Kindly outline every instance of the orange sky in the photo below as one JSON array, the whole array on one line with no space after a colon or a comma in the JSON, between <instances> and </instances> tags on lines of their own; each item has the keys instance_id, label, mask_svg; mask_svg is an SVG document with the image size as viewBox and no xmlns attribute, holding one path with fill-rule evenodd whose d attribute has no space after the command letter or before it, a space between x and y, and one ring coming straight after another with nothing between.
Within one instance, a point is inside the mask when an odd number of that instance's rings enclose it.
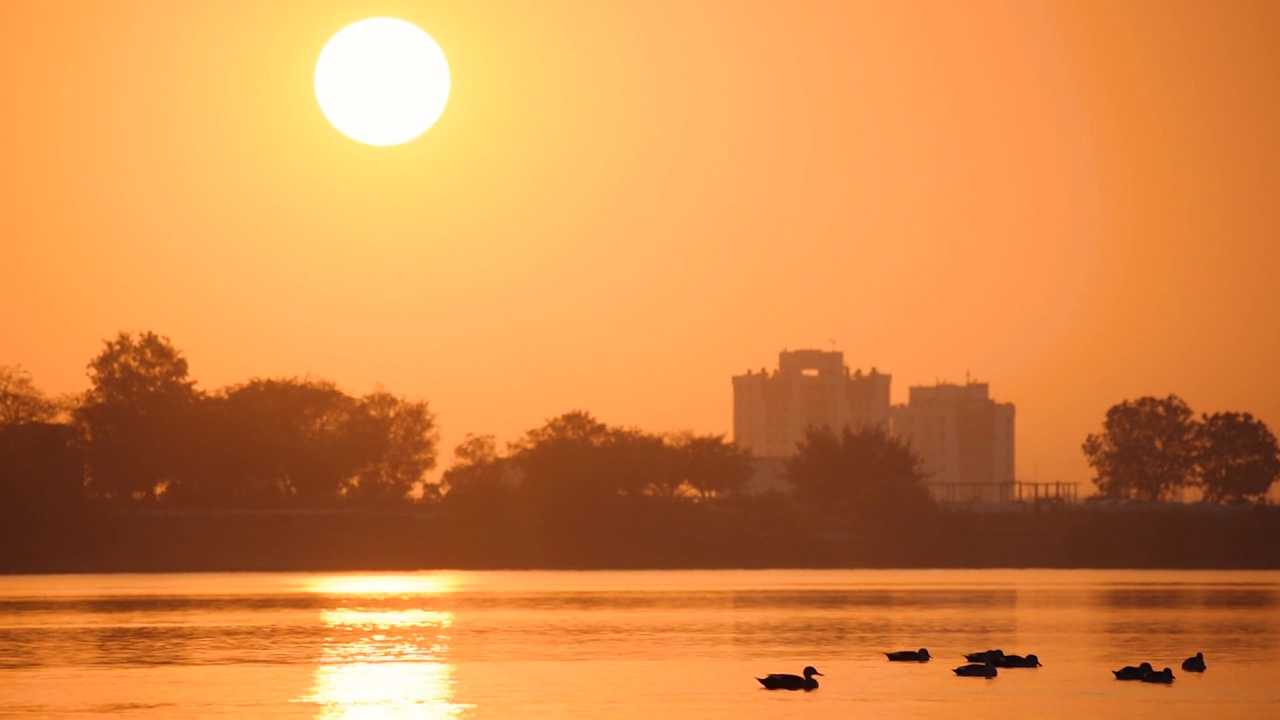
<instances>
[{"instance_id":1,"label":"orange sky","mask_svg":"<svg viewBox=\"0 0 1280 720\"><path fill-rule=\"evenodd\" d=\"M1026 479L1087 481L1080 443L1115 401L1178 392L1198 411L1249 410L1279 431L1280 287L1280 2L715 2L252 0L65 2L5 3L0 21L0 364L21 364L49 392L85 389L84 365L117 330L154 330L174 340L207 390L255 376L318 374L357 394L382 386L432 401L449 449L468 431L510 438L560 412L583 407L609 423L727 433L731 426L731 374L774 364L781 348L842 348L852 366L892 372L896 402L910 385L975 376L1018 407L1018 473ZM453 69L452 98L437 126L409 145L377 149L347 140L328 125L313 98L312 69L323 42L345 24L375 14L415 22L439 41Z\"/></svg>"}]
</instances>

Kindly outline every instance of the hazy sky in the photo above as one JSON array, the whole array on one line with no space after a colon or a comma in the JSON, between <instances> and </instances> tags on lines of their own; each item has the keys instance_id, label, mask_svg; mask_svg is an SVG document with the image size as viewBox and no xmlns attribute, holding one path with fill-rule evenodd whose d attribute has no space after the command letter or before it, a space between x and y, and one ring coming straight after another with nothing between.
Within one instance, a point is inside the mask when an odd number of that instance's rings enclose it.
<instances>
[{"instance_id":1,"label":"hazy sky","mask_svg":"<svg viewBox=\"0 0 1280 720\"><path fill-rule=\"evenodd\" d=\"M1198 411L1249 410L1280 431L1280 280L1280 2L1005 2L491 1L27 1L0 8L0 365L21 364L50 392L84 390L86 363L117 330L153 330L171 337L206 390L258 376L319 375L361 395L378 385L432 402L449 449L469 431L510 438L567 409L586 408L608 423L728 433L732 424L730 375L774 364L781 348L841 348L851 366L892 372L894 401L905 401L907 386L974 377L1017 406L1019 476L1087 481L1080 445L1115 401L1177 392ZM345 139L319 113L311 77L322 44L345 24L378 14L415 22L440 42L453 72L451 99L436 127L411 144L379 149Z\"/></svg>"}]
</instances>

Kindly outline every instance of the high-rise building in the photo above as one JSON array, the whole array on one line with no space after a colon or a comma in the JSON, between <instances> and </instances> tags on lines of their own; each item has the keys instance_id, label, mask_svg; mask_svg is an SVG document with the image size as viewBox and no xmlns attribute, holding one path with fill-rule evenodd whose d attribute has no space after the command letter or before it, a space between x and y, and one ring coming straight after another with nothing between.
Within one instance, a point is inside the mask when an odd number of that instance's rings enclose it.
<instances>
[{"instance_id":1,"label":"high-rise building","mask_svg":"<svg viewBox=\"0 0 1280 720\"><path fill-rule=\"evenodd\" d=\"M1008 502L1015 499L1014 404L998 403L990 398L988 384L970 382L963 385L941 383L932 387L910 387L908 404L892 408L892 427L896 435L908 441L922 460L926 484L935 500L943 502Z\"/></svg>"},{"instance_id":2,"label":"high-rise building","mask_svg":"<svg viewBox=\"0 0 1280 720\"><path fill-rule=\"evenodd\" d=\"M890 375L878 373L873 367L869 373L851 372L844 363L843 354L836 351L798 350L780 352L778 370L751 372L733 377L734 401L734 440L738 446L749 451L758 458L784 458L790 456L809 430L826 428L838 431L877 424L887 429L890 418Z\"/></svg>"}]
</instances>

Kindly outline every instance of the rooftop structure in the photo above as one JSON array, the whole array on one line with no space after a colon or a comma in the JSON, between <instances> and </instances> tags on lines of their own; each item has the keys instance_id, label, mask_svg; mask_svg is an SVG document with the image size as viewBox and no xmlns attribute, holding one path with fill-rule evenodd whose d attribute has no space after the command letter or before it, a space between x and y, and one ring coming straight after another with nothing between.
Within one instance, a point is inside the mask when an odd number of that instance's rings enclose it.
<instances>
[{"instance_id":1,"label":"rooftop structure","mask_svg":"<svg viewBox=\"0 0 1280 720\"><path fill-rule=\"evenodd\" d=\"M877 372L873 367L866 375L859 370L852 373L844 363L843 353L835 351L798 350L780 352L778 370L751 372L733 377L734 401L734 439L737 445L762 458L783 458L791 455L810 429L826 428L836 431L874 425L888 426L890 415L890 375Z\"/></svg>"}]
</instances>

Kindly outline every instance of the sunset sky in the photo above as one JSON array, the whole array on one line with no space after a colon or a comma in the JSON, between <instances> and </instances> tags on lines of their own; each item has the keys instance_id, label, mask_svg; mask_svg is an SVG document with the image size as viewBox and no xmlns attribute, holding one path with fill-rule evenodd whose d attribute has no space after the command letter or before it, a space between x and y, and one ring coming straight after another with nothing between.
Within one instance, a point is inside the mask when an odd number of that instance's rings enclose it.
<instances>
[{"instance_id":1,"label":"sunset sky","mask_svg":"<svg viewBox=\"0 0 1280 720\"><path fill-rule=\"evenodd\" d=\"M1250 411L1280 432L1280 40L1280 2L721 2L236 0L27 1L0 10L0 364L20 364L50 393L86 389L85 364L117 330L152 330L172 338L205 390L257 377L315 374L360 395L378 386L432 402L448 451L469 431L509 440L547 418L580 407L611 423L661 430L731 431L731 375L775 364L782 348L843 349L850 366L891 372L896 403L912 385L972 378L989 382L995 398L1017 404L1017 470L1022 479L1088 481L1080 444L1118 400L1177 392L1198 412ZM453 76L449 102L435 127L407 145L371 148L340 135L319 111L311 79L323 43L346 24L371 16L401 17L428 32L444 50Z\"/></svg>"}]
</instances>

